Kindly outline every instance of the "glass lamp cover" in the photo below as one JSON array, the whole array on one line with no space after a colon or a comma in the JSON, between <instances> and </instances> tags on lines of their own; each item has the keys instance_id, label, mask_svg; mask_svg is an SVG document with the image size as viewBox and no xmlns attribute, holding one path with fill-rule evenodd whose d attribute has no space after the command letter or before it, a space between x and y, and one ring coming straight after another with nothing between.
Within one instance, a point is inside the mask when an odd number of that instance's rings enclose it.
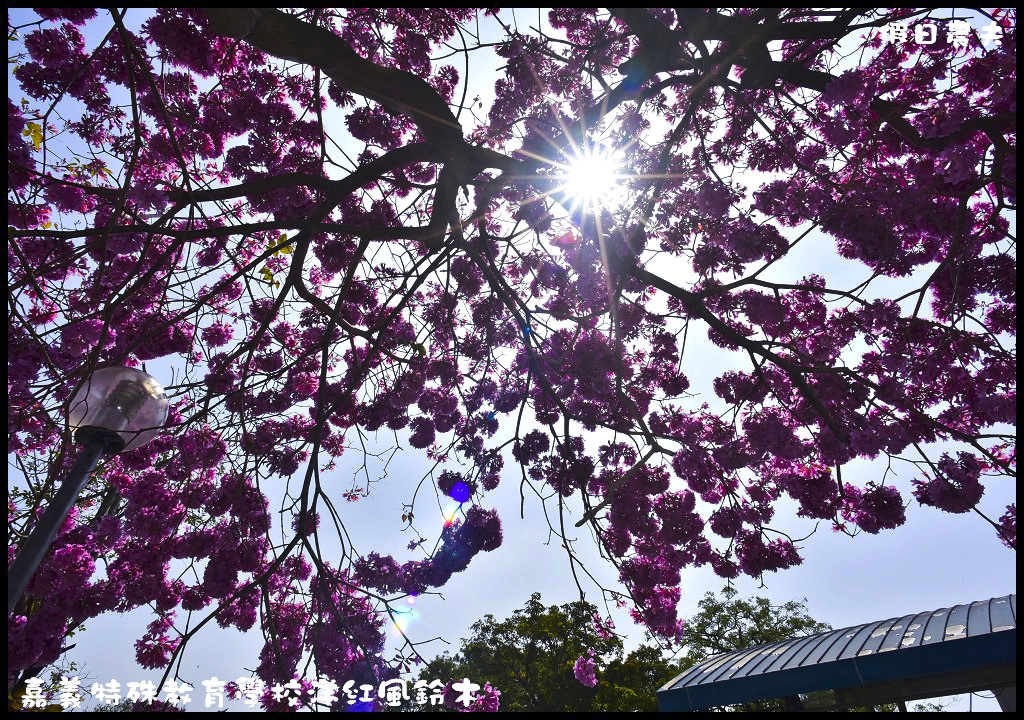
<instances>
[{"instance_id":1,"label":"glass lamp cover","mask_svg":"<svg viewBox=\"0 0 1024 720\"><path fill-rule=\"evenodd\" d=\"M69 402L69 423L74 430L84 426L99 427L118 432L125 443L124 451L137 448L155 438L166 421L168 414L168 399L161 384L148 374L137 369L124 367L107 367L96 370L74 394Z\"/></svg>"}]
</instances>

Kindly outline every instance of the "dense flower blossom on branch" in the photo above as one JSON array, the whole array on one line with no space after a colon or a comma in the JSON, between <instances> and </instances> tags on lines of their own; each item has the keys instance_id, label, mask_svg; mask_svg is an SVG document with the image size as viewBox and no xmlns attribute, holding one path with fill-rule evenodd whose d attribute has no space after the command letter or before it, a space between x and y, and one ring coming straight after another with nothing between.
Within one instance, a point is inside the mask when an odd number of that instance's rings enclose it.
<instances>
[{"instance_id":1,"label":"dense flower blossom on branch","mask_svg":"<svg viewBox=\"0 0 1024 720\"><path fill-rule=\"evenodd\" d=\"M265 686L290 682L309 668L335 682L378 685L400 673L384 656L386 618L398 600L443 586L500 546L509 530L493 498L503 476L533 489L591 535L618 571L619 587L603 588L652 633L672 641L685 631L677 613L687 567L710 566L722 577L757 576L801 564L799 544L771 526L781 500L792 500L798 516L852 533L880 533L904 524L909 502L990 523L996 541L1015 548L1016 504L989 509L985 486L1015 477L1015 12L966 13L971 31L956 35L950 17L922 9L556 9L531 29L490 8L155 9L134 24L122 10L48 9L8 26L17 63L8 109L9 453L23 476L9 503L9 563L73 460L62 405L96 366L171 363L169 426L152 443L103 461L9 621L9 688L59 659L67 635L98 614L150 606L154 617L135 647L143 667L169 669L188 648L185 614L264 634L265 646L251 665ZM398 449L418 460L423 479L400 500L402 528L416 531L406 556L353 550L337 508L395 480L366 468ZM575 163L607 154L618 163L609 187L590 195L569 182ZM893 22L939 26L932 44L887 42L885 29ZM857 483L843 467L859 459L880 459L901 471ZM583 655L574 668L581 683L596 683L593 661ZM497 710L499 693L487 686L471 709ZM425 523L431 503L451 508L439 528ZM551 519L551 530L571 555L570 529ZM366 474L350 484L338 479L351 462ZM328 534L342 546L340 559L320 550ZM264 708L286 709L267 692Z\"/></svg>"},{"instance_id":2,"label":"dense flower blossom on branch","mask_svg":"<svg viewBox=\"0 0 1024 720\"><path fill-rule=\"evenodd\" d=\"M596 664L594 658L594 652L591 648L587 654L579 657L574 664L574 673L577 680L583 685L587 687L595 687L598 681L595 674Z\"/></svg>"}]
</instances>

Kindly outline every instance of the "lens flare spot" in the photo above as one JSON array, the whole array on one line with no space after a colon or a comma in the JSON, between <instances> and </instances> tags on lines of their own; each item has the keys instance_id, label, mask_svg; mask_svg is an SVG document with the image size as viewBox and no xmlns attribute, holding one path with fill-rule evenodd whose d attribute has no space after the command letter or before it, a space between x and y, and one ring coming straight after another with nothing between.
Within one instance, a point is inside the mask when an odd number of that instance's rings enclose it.
<instances>
[{"instance_id":1,"label":"lens flare spot","mask_svg":"<svg viewBox=\"0 0 1024 720\"><path fill-rule=\"evenodd\" d=\"M418 615L412 610L406 611L396 611L393 623L394 634L399 635L405 632L411 623Z\"/></svg>"},{"instance_id":2,"label":"lens flare spot","mask_svg":"<svg viewBox=\"0 0 1024 720\"><path fill-rule=\"evenodd\" d=\"M450 497L459 503L463 503L469 500L471 493L470 485L463 481L457 481L452 487L449 493Z\"/></svg>"},{"instance_id":3,"label":"lens flare spot","mask_svg":"<svg viewBox=\"0 0 1024 720\"><path fill-rule=\"evenodd\" d=\"M442 515L444 522L444 526L447 527L452 525L455 519L460 506L460 505L453 504L443 511Z\"/></svg>"}]
</instances>

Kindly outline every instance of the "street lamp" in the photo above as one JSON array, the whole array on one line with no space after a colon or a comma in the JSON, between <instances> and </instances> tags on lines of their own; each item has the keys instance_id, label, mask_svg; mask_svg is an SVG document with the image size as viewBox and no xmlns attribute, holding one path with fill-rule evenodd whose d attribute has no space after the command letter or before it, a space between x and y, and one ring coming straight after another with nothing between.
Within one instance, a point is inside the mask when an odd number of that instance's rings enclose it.
<instances>
[{"instance_id":1,"label":"street lamp","mask_svg":"<svg viewBox=\"0 0 1024 720\"><path fill-rule=\"evenodd\" d=\"M82 447L71 470L9 569L8 584L8 616L13 612L23 593L101 457L115 454L123 450L137 448L155 438L166 421L168 413L168 400L162 386L148 374L134 368L106 367L95 371L75 393L69 403L69 423L75 431L75 442Z\"/></svg>"}]
</instances>

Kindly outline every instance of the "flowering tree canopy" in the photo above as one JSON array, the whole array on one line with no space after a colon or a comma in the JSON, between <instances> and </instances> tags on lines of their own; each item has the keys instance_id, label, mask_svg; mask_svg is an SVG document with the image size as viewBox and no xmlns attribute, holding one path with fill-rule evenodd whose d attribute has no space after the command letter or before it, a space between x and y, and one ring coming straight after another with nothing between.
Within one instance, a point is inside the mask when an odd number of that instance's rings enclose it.
<instances>
[{"instance_id":1,"label":"flowering tree canopy","mask_svg":"<svg viewBox=\"0 0 1024 720\"><path fill-rule=\"evenodd\" d=\"M530 18L477 9L159 9L134 26L121 10L39 9L36 21L9 30L21 48L8 110L9 451L27 481L9 503L9 561L76 454L62 406L96 366L164 363L174 369L169 426L155 442L108 459L97 472L9 622L9 684L57 659L67 633L97 614L150 605L156 617L135 648L144 667L167 668L205 623L262 629L266 642L255 672L268 686L314 668L334 681L381 682L399 672L384 656L383 622L391 601L436 589L502 541L502 520L488 498L500 481L520 483L546 500L557 536L587 526L621 577L613 592L652 633L674 639L683 631L675 612L684 568L710 564L723 578L778 570L801 562L792 540L768 527L780 500L851 534L896 528L909 501L991 522L994 540L1015 547L1015 504L989 519L976 508L988 481L1015 476L1015 14L962 17L911 9L558 9ZM456 518L405 557L351 549L337 507L385 478L353 484L334 467L398 449L422 459L424 482L402 499L410 526L431 488L461 504ZM890 458L917 478L898 487L887 473L861 486L843 479L843 465L859 458ZM573 177L603 161L617 166L608 188L583 192ZM342 558L320 550L331 536Z\"/></svg>"}]
</instances>

